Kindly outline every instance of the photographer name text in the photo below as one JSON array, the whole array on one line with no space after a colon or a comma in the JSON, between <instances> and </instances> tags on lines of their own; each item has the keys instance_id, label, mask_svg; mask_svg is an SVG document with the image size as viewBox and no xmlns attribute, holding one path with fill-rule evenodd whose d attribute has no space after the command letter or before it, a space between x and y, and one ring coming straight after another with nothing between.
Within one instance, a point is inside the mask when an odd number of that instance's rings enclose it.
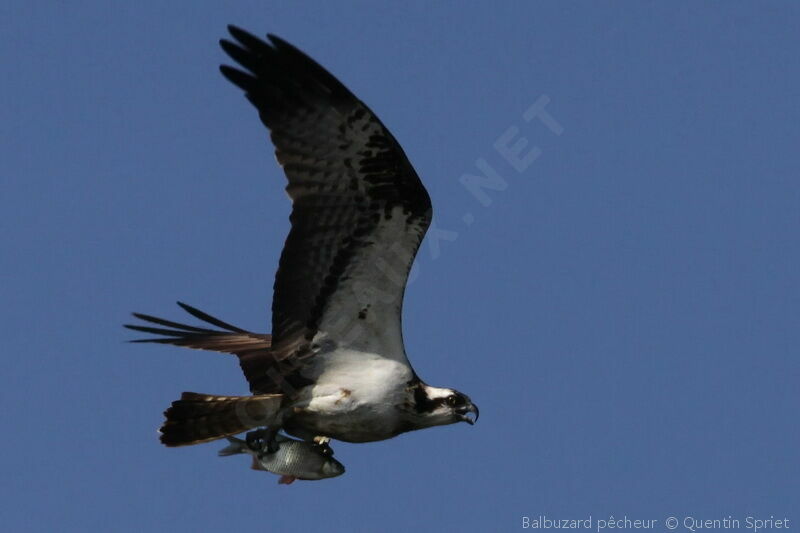
<instances>
[{"instance_id":1,"label":"photographer name text","mask_svg":"<svg viewBox=\"0 0 800 533\"><path fill-rule=\"evenodd\" d=\"M662 529L688 531L694 533L706 530L745 530L755 533L768 530L790 529L790 519L785 517L776 517L772 515L768 517L748 516L737 518L730 515L722 518L712 518L689 515L682 516L678 515L661 518L633 518L626 515L619 517L612 516L597 518L590 515L578 519L572 518L554 518L544 515L522 517L522 529L576 529L593 530L599 532L606 530L631 530Z\"/></svg>"}]
</instances>

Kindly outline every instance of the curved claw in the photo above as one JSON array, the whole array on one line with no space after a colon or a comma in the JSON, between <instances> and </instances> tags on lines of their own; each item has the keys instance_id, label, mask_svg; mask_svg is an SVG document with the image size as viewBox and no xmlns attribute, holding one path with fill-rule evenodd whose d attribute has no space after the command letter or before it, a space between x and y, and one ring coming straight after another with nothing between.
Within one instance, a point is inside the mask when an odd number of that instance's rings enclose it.
<instances>
[{"instance_id":1,"label":"curved claw","mask_svg":"<svg viewBox=\"0 0 800 533\"><path fill-rule=\"evenodd\" d=\"M335 454L333 450L327 442L319 444L312 444L317 449L320 454L326 457L331 457Z\"/></svg>"},{"instance_id":2,"label":"curved claw","mask_svg":"<svg viewBox=\"0 0 800 533\"><path fill-rule=\"evenodd\" d=\"M266 429L260 429L254 431L248 432L245 437L245 440L249 448L254 451L258 451L263 450L264 444L264 438L266 435Z\"/></svg>"},{"instance_id":3,"label":"curved claw","mask_svg":"<svg viewBox=\"0 0 800 533\"><path fill-rule=\"evenodd\" d=\"M313 440L313 446L317 448L321 455L328 457L333 456L333 451L329 444L331 440L330 437L316 436Z\"/></svg>"}]
</instances>

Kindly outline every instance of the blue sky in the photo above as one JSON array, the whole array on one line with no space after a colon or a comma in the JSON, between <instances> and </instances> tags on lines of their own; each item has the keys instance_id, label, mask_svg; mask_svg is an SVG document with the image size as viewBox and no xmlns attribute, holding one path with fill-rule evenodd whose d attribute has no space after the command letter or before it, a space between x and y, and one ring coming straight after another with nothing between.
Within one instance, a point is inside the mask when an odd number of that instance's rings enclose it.
<instances>
[{"instance_id":1,"label":"blue sky","mask_svg":"<svg viewBox=\"0 0 800 533\"><path fill-rule=\"evenodd\" d=\"M680 519L771 517L800 521L800 434L797 421L800 338L800 105L799 9L795 3L596 2L540 3L416 2L390 5L272 2L214 4L5 2L0 9L0 57L5 75L0 98L0 321L3 337L1 522L8 531L63 531L376 530L503 531L521 528L522 517ZM432 196L438 238L424 242L406 298L404 324L408 355L425 381L466 391L481 408L480 423L427 430L372 444L335 444L337 456L349 469L341 478L278 487L275 477L249 471L246 460L216 458L218 443L179 449L162 448L155 433L163 410L182 390L241 395L248 391L233 357L174 348L125 344L134 336L120 327L134 310L182 320L179 299L245 328L267 331L273 274L289 224L283 179L253 108L216 70L225 57L216 44L229 23L282 36L316 58L376 111L404 147ZM462 176L478 174L481 164L496 171L495 188L471 192ZM495 147L523 139L529 159L517 169ZM524 120L524 111L544 101L552 121Z\"/></svg>"}]
</instances>

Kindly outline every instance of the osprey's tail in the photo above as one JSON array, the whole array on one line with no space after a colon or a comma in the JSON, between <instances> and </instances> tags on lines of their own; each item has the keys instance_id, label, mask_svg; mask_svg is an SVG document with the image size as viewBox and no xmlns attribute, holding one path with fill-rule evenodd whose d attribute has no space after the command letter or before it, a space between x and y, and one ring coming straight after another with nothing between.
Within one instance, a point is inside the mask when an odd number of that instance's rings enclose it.
<instances>
[{"instance_id":1,"label":"osprey's tail","mask_svg":"<svg viewBox=\"0 0 800 533\"><path fill-rule=\"evenodd\" d=\"M282 395L277 394L246 396L217 396L188 392L184 392L179 400L174 401L164 414L166 419L160 429L162 443L170 447L197 444L214 440L233 435L258 427L269 426L280 407Z\"/></svg>"}]
</instances>

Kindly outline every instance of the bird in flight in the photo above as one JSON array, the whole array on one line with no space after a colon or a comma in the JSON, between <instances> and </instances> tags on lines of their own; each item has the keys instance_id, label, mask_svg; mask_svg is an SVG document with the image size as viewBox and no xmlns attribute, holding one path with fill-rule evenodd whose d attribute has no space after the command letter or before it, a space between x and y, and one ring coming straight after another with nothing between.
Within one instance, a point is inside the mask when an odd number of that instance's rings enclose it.
<instances>
[{"instance_id":1,"label":"bird in flight","mask_svg":"<svg viewBox=\"0 0 800 533\"><path fill-rule=\"evenodd\" d=\"M326 446L330 439L359 443L388 439L405 432L460 422L475 423L479 412L468 396L451 388L429 386L417 375L406 356L401 327L402 303L409 270L432 217L431 199L400 146L376 115L329 72L289 43L271 34L266 42L234 26L228 27L232 40L221 39L220 46L239 66L220 66L222 74L243 92L270 133L277 159L289 181L286 190L292 202L291 227L282 252L274 283L271 335L245 331L180 302L181 308L208 325L197 327L134 312L134 316L147 323L125 327L158 336L134 341L160 343L235 354L250 387L251 396L223 396L186 392L166 410L160 438L167 447L194 445L250 431L248 441L272 453L278 431Z\"/></svg>"}]
</instances>

